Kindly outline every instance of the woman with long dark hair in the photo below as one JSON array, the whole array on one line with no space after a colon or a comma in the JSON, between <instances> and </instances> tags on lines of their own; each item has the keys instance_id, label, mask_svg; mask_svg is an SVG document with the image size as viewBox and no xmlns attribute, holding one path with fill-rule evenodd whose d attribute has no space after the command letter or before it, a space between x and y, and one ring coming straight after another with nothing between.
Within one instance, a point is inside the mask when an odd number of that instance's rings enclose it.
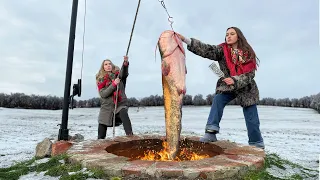
<instances>
[{"instance_id":1,"label":"woman with long dark hair","mask_svg":"<svg viewBox=\"0 0 320 180\"><path fill-rule=\"evenodd\" d=\"M259 91L256 83L254 79L258 63L258 59L254 51L239 28L235 27L231 27L226 30L225 42L218 45L214 45L206 44L194 38L189 39L177 33L181 40L187 44L187 49L195 54L208 59L218 61L221 70L226 77L219 79L216 86L216 94L213 99L212 106L210 111L205 129L205 135L199 139L203 142L212 142L217 141L216 134L219 133L220 128L219 124L223 114L224 107L231 101L237 97L241 106L242 106L248 134L248 144L264 149L264 142L260 130L260 123L257 108L257 104L259 100Z\"/></svg>"}]
</instances>

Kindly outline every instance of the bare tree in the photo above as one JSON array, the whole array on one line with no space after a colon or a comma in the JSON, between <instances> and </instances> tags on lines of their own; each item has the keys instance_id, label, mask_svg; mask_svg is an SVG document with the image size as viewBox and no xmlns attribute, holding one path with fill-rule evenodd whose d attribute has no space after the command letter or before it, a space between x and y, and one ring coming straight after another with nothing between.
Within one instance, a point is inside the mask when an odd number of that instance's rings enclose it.
<instances>
[{"instance_id":1,"label":"bare tree","mask_svg":"<svg viewBox=\"0 0 320 180\"><path fill-rule=\"evenodd\" d=\"M63 99L62 97L50 96L29 95L22 93L12 93L10 94L0 93L0 107L13 108L36 109L46 109L55 110L62 109ZM317 110L320 114L320 93L309 96L305 96L301 98L295 98L291 99L287 98L276 99L268 97L260 100L258 104L260 105L275 106L292 107L311 108ZM151 95L151 96L143 98L139 100L133 97L128 98L128 106L132 107L147 106L163 106L163 95ZM187 94L183 98L183 105L194 105L196 106L211 105L213 98L216 94L208 94L204 100L202 94L198 94L193 97ZM99 97L95 97L87 100L79 100L74 99L74 107L79 108L91 108L100 107L101 103ZM236 98L227 105L239 105L240 101Z\"/></svg>"},{"instance_id":2,"label":"bare tree","mask_svg":"<svg viewBox=\"0 0 320 180\"><path fill-rule=\"evenodd\" d=\"M212 105L213 99L215 95L214 93L212 94L208 94L206 97L206 105Z\"/></svg>"},{"instance_id":3,"label":"bare tree","mask_svg":"<svg viewBox=\"0 0 320 180\"><path fill-rule=\"evenodd\" d=\"M320 93L316 94L318 95L314 95L310 104L310 108L317 110L320 114Z\"/></svg>"},{"instance_id":4,"label":"bare tree","mask_svg":"<svg viewBox=\"0 0 320 180\"><path fill-rule=\"evenodd\" d=\"M192 98L192 96L187 94L183 97L183 105L193 105Z\"/></svg>"},{"instance_id":5,"label":"bare tree","mask_svg":"<svg viewBox=\"0 0 320 180\"><path fill-rule=\"evenodd\" d=\"M198 94L194 96L193 101L193 105L197 106L206 105L206 100L203 99L203 95L199 94Z\"/></svg>"}]
</instances>

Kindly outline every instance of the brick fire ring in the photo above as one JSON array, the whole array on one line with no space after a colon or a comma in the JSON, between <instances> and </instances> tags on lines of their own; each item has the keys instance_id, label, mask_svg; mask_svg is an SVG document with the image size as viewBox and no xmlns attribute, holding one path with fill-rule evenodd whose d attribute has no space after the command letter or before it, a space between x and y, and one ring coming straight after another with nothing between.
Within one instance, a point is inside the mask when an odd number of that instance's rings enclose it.
<instances>
[{"instance_id":1,"label":"brick fire ring","mask_svg":"<svg viewBox=\"0 0 320 180\"><path fill-rule=\"evenodd\" d=\"M124 179L240 179L250 170L257 170L263 168L265 156L265 152L261 149L228 141L220 141L209 143L203 143L199 142L199 137L191 136L181 136L182 141L189 143L196 147L203 149L202 153L210 154L209 158L191 161L151 161L135 159L138 154L148 146L156 145L161 146L161 142L165 140L165 136L151 135L137 135L129 137L123 136L119 136L114 139L109 138L102 140L91 140L80 142L73 142L67 153L70 157L68 162L73 163L79 163L84 167L90 169L97 168L101 169L109 176L121 177Z\"/></svg>"}]
</instances>

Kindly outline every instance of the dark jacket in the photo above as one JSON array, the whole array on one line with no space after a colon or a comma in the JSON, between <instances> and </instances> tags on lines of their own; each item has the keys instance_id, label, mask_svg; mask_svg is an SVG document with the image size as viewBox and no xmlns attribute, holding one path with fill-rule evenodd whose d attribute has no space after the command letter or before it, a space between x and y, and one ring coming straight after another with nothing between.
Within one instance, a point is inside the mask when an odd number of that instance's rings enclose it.
<instances>
[{"instance_id":1,"label":"dark jacket","mask_svg":"<svg viewBox=\"0 0 320 180\"><path fill-rule=\"evenodd\" d=\"M221 70L225 75L227 77L232 77L235 83L234 86L229 86L224 82L223 82L221 77L217 82L216 87L216 94L227 92L230 92L235 94L239 101L241 106L245 107L259 103L259 91L256 83L254 79L255 75L255 71L254 70L248 73L243 74L236 76L231 76L228 68L227 67L226 61L222 47L218 45L211 45L203 43L195 38L191 38L191 44L187 46L187 49L195 54L208 59L218 61Z\"/></svg>"},{"instance_id":2,"label":"dark jacket","mask_svg":"<svg viewBox=\"0 0 320 180\"><path fill-rule=\"evenodd\" d=\"M99 124L103 124L109 127L113 127L113 116L115 105L114 101L113 100L113 95L114 93L117 89L117 87L112 85L112 83L107 87L102 88L99 92L101 104L100 109L98 120ZM119 84L119 91L121 91L121 101L117 101L117 108L116 113L118 113L121 109L125 108L127 109L128 107L127 102L128 104L127 97L125 91L126 79L128 76L128 69L129 63L126 67L124 64L120 72L119 77L121 80ZM121 120L120 119L116 119L115 127L121 124Z\"/></svg>"}]
</instances>

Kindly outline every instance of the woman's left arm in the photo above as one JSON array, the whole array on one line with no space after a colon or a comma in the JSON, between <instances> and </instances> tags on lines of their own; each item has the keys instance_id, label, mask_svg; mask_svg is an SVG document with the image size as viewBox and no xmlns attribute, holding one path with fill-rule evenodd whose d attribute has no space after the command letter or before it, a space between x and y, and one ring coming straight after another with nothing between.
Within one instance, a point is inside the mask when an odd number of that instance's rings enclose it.
<instances>
[{"instance_id":1,"label":"woman's left arm","mask_svg":"<svg viewBox=\"0 0 320 180\"><path fill-rule=\"evenodd\" d=\"M232 80L233 78L235 89L240 89L246 86L251 83L255 76L255 70L253 70L253 71L239 75L235 76L231 76Z\"/></svg>"},{"instance_id":2,"label":"woman's left arm","mask_svg":"<svg viewBox=\"0 0 320 180\"><path fill-rule=\"evenodd\" d=\"M129 74L128 72L128 68L129 64L128 57L126 56L124 56L124 61L122 65L121 71L120 72L119 77L121 80L124 86L125 88L126 86L126 81Z\"/></svg>"},{"instance_id":3,"label":"woman's left arm","mask_svg":"<svg viewBox=\"0 0 320 180\"><path fill-rule=\"evenodd\" d=\"M119 73L119 77L122 81L122 79L126 79L128 76L129 75L128 70L129 62L123 62L123 63L120 74Z\"/></svg>"}]
</instances>

